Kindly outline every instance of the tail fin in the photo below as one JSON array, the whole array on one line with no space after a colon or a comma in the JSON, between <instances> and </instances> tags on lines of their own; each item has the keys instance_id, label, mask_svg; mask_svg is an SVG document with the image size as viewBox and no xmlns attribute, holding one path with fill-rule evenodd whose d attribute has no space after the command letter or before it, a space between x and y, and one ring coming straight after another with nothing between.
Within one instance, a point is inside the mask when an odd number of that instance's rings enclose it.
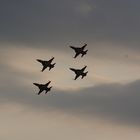
<instances>
[{"instance_id":1,"label":"tail fin","mask_svg":"<svg viewBox=\"0 0 140 140\"><path fill-rule=\"evenodd\" d=\"M82 74L82 79L87 75L88 71Z\"/></svg>"},{"instance_id":2,"label":"tail fin","mask_svg":"<svg viewBox=\"0 0 140 140\"><path fill-rule=\"evenodd\" d=\"M52 88L52 86L48 88L51 90Z\"/></svg>"},{"instance_id":3,"label":"tail fin","mask_svg":"<svg viewBox=\"0 0 140 140\"><path fill-rule=\"evenodd\" d=\"M52 64L50 64L49 69L50 71L53 67L54 69L54 67L56 63Z\"/></svg>"},{"instance_id":4,"label":"tail fin","mask_svg":"<svg viewBox=\"0 0 140 140\"><path fill-rule=\"evenodd\" d=\"M47 92L49 92L52 88L52 86L50 87L46 90L45 94L47 94Z\"/></svg>"},{"instance_id":5,"label":"tail fin","mask_svg":"<svg viewBox=\"0 0 140 140\"><path fill-rule=\"evenodd\" d=\"M82 52L82 56L80 57L82 57L87 54L87 51L89 50L84 51Z\"/></svg>"}]
</instances>

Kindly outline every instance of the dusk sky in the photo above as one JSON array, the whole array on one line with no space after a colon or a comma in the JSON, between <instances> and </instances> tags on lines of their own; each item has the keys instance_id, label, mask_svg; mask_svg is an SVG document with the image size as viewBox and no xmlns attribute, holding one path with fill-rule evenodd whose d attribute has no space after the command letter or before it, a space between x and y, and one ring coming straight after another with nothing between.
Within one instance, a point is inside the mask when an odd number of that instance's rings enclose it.
<instances>
[{"instance_id":1,"label":"dusk sky","mask_svg":"<svg viewBox=\"0 0 140 140\"><path fill-rule=\"evenodd\" d=\"M0 113L0 140L40 140L44 139L49 140L140 140L140 47L140 1L136 0L58 0L1 0L0 5ZM55 96L46 95L43 93L39 96L37 95L38 89L33 84L34 82L41 83L45 83L51 80L52 89L49 93ZM49 60L53 56L55 57L54 62L56 62L55 68L50 71L46 70L42 73L40 71L42 67L35 59ZM73 72L69 70L70 67L81 68L87 65L88 75L83 79L72 80L75 76ZM68 46L72 45L80 48L85 43L87 43L88 54L83 57L73 58L75 52Z\"/></svg>"}]
</instances>

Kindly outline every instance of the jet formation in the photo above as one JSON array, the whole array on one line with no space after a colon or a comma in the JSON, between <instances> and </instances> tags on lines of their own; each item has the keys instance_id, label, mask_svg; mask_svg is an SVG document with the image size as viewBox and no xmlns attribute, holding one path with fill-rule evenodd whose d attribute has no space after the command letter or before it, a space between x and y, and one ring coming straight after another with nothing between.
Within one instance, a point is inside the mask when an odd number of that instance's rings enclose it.
<instances>
[{"instance_id":1,"label":"jet formation","mask_svg":"<svg viewBox=\"0 0 140 140\"><path fill-rule=\"evenodd\" d=\"M53 63L51 62L55 59L54 58L53 56L50 60L46 61L47 60L36 59L37 61L41 63L43 67L41 71L42 72L44 72L45 69L49 68L49 72L53 67L54 69L54 67L56 63L51 64ZM87 67L88 66L84 66L82 69L68 68L76 74L76 75L74 79L75 80L77 80L81 75L81 79L82 79L86 76L87 76L88 71L84 72ZM39 92L36 94L40 95L44 90L45 92L46 95L50 90L51 92L52 86L49 87L49 85L51 82L52 81L48 81L46 84L32 83L39 88ZM74 57L75 58L81 54L81 58L82 57L87 54L87 51L89 50L84 50L87 45L87 44L82 45L84 46L77 48L79 47L69 46L69 47L73 49L75 52L76 53Z\"/></svg>"}]
</instances>

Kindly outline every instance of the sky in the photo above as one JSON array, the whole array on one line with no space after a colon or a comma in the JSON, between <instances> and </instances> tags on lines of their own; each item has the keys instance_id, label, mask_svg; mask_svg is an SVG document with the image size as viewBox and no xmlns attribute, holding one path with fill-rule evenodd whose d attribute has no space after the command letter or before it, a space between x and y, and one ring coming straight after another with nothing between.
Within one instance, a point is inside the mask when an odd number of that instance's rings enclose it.
<instances>
[{"instance_id":1,"label":"sky","mask_svg":"<svg viewBox=\"0 0 140 140\"><path fill-rule=\"evenodd\" d=\"M89 140L140 140L140 113L139 109L140 103L140 64L140 43L139 39L140 33L140 14L140 1L136 0L116 0L58 0L60 1L52 0L1 0L0 9L0 100L0 139L5 140L41 140L39 139L63 140L67 139L82 140L88 139ZM35 59L41 59L48 60L54 55L56 64L55 68L50 71L46 70L41 74L41 66ZM49 95L42 94L37 96L38 89L32 84L35 82L44 84L49 81L51 80L52 89ZM83 79L78 79L74 81L74 73L69 70L70 67L77 68L81 68L87 65L88 75ZM76 59L73 58L75 52L68 46L72 45L80 48L85 43L87 43L88 53L83 58L79 57Z\"/></svg>"}]
</instances>

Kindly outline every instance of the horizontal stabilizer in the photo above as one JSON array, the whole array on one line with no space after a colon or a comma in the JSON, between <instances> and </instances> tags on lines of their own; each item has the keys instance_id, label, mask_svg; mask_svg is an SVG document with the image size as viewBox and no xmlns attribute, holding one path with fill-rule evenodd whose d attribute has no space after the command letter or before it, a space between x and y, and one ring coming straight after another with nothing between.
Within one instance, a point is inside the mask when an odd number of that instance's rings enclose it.
<instances>
[{"instance_id":1,"label":"horizontal stabilizer","mask_svg":"<svg viewBox=\"0 0 140 140\"><path fill-rule=\"evenodd\" d=\"M84 51L82 52L82 56L80 57L82 57L87 54L87 51L89 50Z\"/></svg>"},{"instance_id":2,"label":"horizontal stabilizer","mask_svg":"<svg viewBox=\"0 0 140 140\"><path fill-rule=\"evenodd\" d=\"M56 63L52 64L50 64L49 69L50 71L53 67L54 69L54 67Z\"/></svg>"},{"instance_id":3,"label":"horizontal stabilizer","mask_svg":"<svg viewBox=\"0 0 140 140\"><path fill-rule=\"evenodd\" d=\"M89 52L87 51L89 50L85 50L85 53Z\"/></svg>"},{"instance_id":4,"label":"horizontal stabilizer","mask_svg":"<svg viewBox=\"0 0 140 140\"><path fill-rule=\"evenodd\" d=\"M88 71L82 74L82 79L86 76L87 76Z\"/></svg>"}]
</instances>

